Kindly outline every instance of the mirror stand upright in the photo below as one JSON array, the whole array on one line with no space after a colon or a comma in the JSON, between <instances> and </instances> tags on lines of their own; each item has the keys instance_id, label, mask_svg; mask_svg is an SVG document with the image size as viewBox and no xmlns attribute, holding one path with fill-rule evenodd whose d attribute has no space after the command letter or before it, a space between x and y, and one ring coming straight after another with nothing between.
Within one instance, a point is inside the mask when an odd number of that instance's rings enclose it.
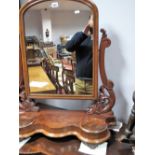
<instances>
[{"instance_id":1,"label":"mirror stand upright","mask_svg":"<svg viewBox=\"0 0 155 155\"><path fill-rule=\"evenodd\" d=\"M112 111L115 101L115 95L113 89L113 82L107 79L105 68L104 56L105 54L105 49L110 46L111 42L107 37L106 33L102 28L102 37L100 45L99 54L99 64L101 77L102 81L102 85L99 90L99 95L98 100L93 103L91 107L87 111L59 110L45 110L39 109L36 105L35 101L26 97L24 93L22 64L20 60L20 109L22 112L20 115L20 138L26 138L38 133L41 133L48 137L57 138L73 135L80 139L82 141L87 143L96 144L102 143L110 138L109 126L114 125L116 121L114 115Z\"/></svg>"}]
</instances>

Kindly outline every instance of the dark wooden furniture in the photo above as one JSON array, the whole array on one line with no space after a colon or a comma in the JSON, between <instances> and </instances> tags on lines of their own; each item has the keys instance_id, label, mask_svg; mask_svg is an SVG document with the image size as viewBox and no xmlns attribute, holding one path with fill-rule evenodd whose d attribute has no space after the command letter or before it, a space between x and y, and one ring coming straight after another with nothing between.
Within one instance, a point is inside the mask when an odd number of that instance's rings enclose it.
<instances>
[{"instance_id":1,"label":"dark wooden furniture","mask_svg":"<svg viewBox=\"0 0 155 155\"><path fill-rule=\"evenodd\" d=\"M69 137L58 139L51 139L43 136L37 135L36 135L25 145L19 150L20 155L30 154L34 154L55 155L86 155L83 153L78 152L78 150L80 146L80 142L77 138L72 136L73 137Z\"/></svg>"},{"instance_id":2,"label":"dark wooden furniture","mask_svg":"<svg viewBox=\"0 0 155 155\"><path fill-rule=\"evenodd\" d=\"M30 155L36 154L53 155L87 155L78 151L80 146L81 141L79 140L75 137L71 136L64 138L58 139L54 139L48 138L44 136L40 135L35 135L37 136L33 136L31 140L21 148L19 152L20 154L21 155L32 154ZM106 155L134 155L133 151L132 153L132 148L130 144L115 142L116 141L109 143L107 147L107 151Z\"/></svg>"},{"instance_id":3,"label":"dark wooden furniture","mask_svg":"<svg viewBox=\"0 0 155 155\"><path fill-rule=\"evenodd\" d=\"M40 42L40 47L45 48L49 47L53 47L54 45L54 43L52 42Z\"/></svg>"},{"instance_id":4,"label":"dark wooden furniture","mask_svg":"<svg viewBox=\"0 0 155 155\"><path fill-rule=\"evenodd\" d=\"M74 72L71 70L70 70L63 68L62 75L63 88L64 88L66 94L74 94L75 92L74 91L74 87L75 79Z\"/></svg>"},{"instance_id":5,"label":"dark wooden furniture","mask_svg":"<svg viewBox=\"0 0 155 155\"><path fill-rule=\"evenodd\" d=\"M43 58L43 56L41 52L41 50L37 49L38 50L34 49L27 49L26 55L27 61L29 59L42 58Z\"/></svg>"},{"instance_id":6,"label":"dark wooden furniture","mask_svg":"<svg viewBox=\"0 0 155 155\"><path fill-rule=\"evenodd\" d=\"M27 127L21 128L20 129L20 138L26 138L38 133L41 133L49 137L57 137L55 138L68 136L73 135L77 136L80 140L90 143L100 143L109 139L110 135L110 133L108 129L108 125L114 122L112 121L114 120L109 120L107 115L106 114L101 116L96 115L96 116L92 115L88 115L83 111L78 111L58 110L54 110L54 108L51 112L51 110L42 110L39 112L27 112L21 115L20 116L20 121L22 124L22 126L26 126ZM83 124L82 118L83 120L86 114L88 118L86 123ZM27 122L31 117L33 123L27 126ZM25 124L23 123L25 120Z\"/></svg>"},{"instance_id":7,"label":"dark wooden furniture","mask_svg":"<svg viewBox=\"0 0 155 155\"><path fill-rule=\"evenodd\" d=\"M24 127L19 129L20 138L25 138L31 136L35 134L41 133L49 137L53 137L57 138L61 137L65 137L69 135L74 135L84 142L95 144L101 143L109 139L110 135L109 126L114 125L115 123L115 118L112 109L114 105L115 101L115 95L113 89L113 85L112 81L108 80L105 70L105 65L104 61L105 49L110 46L111 42L107 37L106 32L102 29L101 31L102 35L100 47L99 52L99 62L98 61L98 12L97 8L95 4L88 0L74 0L84 4L91 8L94 16L94 28L95 26L93 45L93 81L94 85L93 86L93 90L94 90L92 95L79 95L81 96L73 95L57 95L59 94L53 95L45 94L41 93L37 95L30 92L29 88L28 71L26 60L26 56L24 34L24 29L23 16L26 11L32 6L39 3L45 0L29 0L20 10L20 37L22 62L22 70L21 74L24 74L19 77L24 79L20 86L21 90L20 92L23 92L22 105L26 104L27 105L32 105L37 106L34 103L36 98L45 99L57 98L62 99L78 99L80 100L91 99L95 100L91 107L86 111L72 111L62 110L60 111L52 109L48 110L34 112L33 107L34 106L30 106L30 108L25 108L25 111L30 111L24 113L24 118L25 124L21 123ZM102 85L100 88L98 94L98 63L99 63L101 76L102 81ZM31 124L27 123L26 118L29 120L30 116L33 118ZM20 115L20 120L22 121L22 115ZM33 99L33 105L31 103Z\"/></svg>"},{"instance_id":8,"label":"dark wooden furniture","mask_svg":"<svg viewBox=\"0 0 155 155\"><path fill-rule=\"evenodd\" d=\"M100 143L105 141L110 138L110 133L108 129L109 124L110 125L114 125L115 123L115 118L112 111L112 108L114 104L115 100L115 96L112 87L113 89L113 83L104 78L107 76L104 76L103 81L107 83L100 88L100 93L99 98L89 109L87 112L85 111L80 112L63 110L64 111L57 111L53 110L40 112L25 113L26 117L30 118L30 114L36 116L34 115L38 116L34 119L34 123L36 119L37 120L37 124L35 123L25 128L21 128L20 131L20 138L25 138L41 132L43 134L50 137L64 137L70 135L75 135L80 139L88 143ZM100 55L104 57L105 48L110 45L110 43L109 45L110 40L106 38L106 36L105 31L102 30L103 34L102 39L100 51ZM80 125L82 124L82 120L88 116L88 120L85 125ZM100 63L100 67L104 69L103 66L104 64ZM102 74L101 78L104 74L104 72L101 72ZM106 94L105 92L106 89Z\"/></svg>"},{"instance_id":9,"label":"dark wooden furniture","mask_svg":"<svg viewBox=\"0 0 155 155\"><path fill-rule=\"evenodd\" d=\"M61 58L62 65L64 69L71 70L73 71L75 67L74 66L73 61L71 57L66 58L62 59Z\"/></svg>"},{"instance_id":10,"label":"dark wooden furniture","mask_svg":"<svg viewBox=\"0 0 155 155\"><path fill-rule=\"evenodd\" d=\"M134 134L135 130L134 132L135 124L135 91L133 94L133 101L134 103L132 108L131 113L129 117L128 122L129 123L125 124L124 125L118 134L116 138L117 141L122 142L126 142L134 145L135 143L135 132Z\"/></svg>"},{"instance_id":11,"label":"dark wooden furniture","mask_svg":"<svg viewBox=\"0 0 155 155\"><path fill-rule=\"evenodd\" d=\"M33 66L41 66L42 60L43 59L37 58L33 59L30 59L27 61L28 67Z\"/></svg>"},{"instance_id":12,"label":"dark wooden furniture","mask_svg":"<svg viewBox=\"0 0 155 155\"><path fill-rule=\"evenodd\" d=\"M115 143L109 144L107 151L107 155L134 155L133 151L132 150L132 145L125 143L113 142Z\"/></svg>"},{"instance_id":13,"label":"dark wooden furniture","mask_svg":"<svg viewBox=\"0 0 155 155\"><path fill-rule=\"evenodd\" d=\"M26 46L32 46L32 49L36 48L35 47L35 45L39 46L39 41L36 36L26 36Z\"/></svg>"},{"instance_id":14,"label":"dark wooden furniture","mask_svg":"<svg viewBox=\"0 0 155 155\"><path fill-rule=\"evenodd\" d=\"M27 49L26 56L28 68L30 66L37 66L41 65L42 60L44 56L43 55L43 54L40 49Z\"/></svg>"},{"instance_id":15,"label":"dark wooden furniture","mask_svg":"<svg viewBox=\"0 0 155 155\"><path fill-rule=\"evenodd\" d=\"M55 64L52 64L48 58L44 58L42 62L42 66L46 72L52 83L54 84L56 88L56 92L57 94L61 94L62 89L62 85L61 87L58 77L59 69L59 67L53 65Z\"/></svg>"}]
</instances>

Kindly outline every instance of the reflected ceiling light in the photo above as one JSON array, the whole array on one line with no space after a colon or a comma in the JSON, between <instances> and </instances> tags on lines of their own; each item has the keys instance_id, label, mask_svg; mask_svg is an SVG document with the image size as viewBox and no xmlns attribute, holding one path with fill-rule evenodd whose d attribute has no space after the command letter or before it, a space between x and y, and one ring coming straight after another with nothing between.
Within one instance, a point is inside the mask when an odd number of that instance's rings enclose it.
<instances>
[{"instance_id":1,"label":"reflected ceiling light","mask_svg":"<svg viewBox=\"0 0 155 155\"><path fill-rule=\"evenodd\" d=\"M75 9L74 14L80 14L80 10L76 10Z\"/></svg>"},{"instance_id":2,"label":"reflected ceiling light","mask_svg":"<svg viewBox=\"0 0 155 155\"><path fill-rule=\"evenodd\" d=\"M52 8L58 8L59 7L59 3L57 2L52 2L51 5Z\"/></svg>"}]
</instances>

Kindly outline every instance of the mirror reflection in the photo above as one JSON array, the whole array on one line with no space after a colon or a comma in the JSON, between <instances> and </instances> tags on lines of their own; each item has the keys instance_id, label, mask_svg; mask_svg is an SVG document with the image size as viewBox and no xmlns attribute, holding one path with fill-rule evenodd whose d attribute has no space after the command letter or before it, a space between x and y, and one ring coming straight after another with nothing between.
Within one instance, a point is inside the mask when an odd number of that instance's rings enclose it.
<instances>
[{"instance_id":1,"label":"mirror reflection","mask_svg":"<svg viewBox=\"0 0 155 155\"><path fill-rule=\"evenodd\" d=\"M72 1L66 1L61 0L57 1L49 1L38 4L32 7L25 13L24 17L25 39L27 63L28 69L29 81L30 93L64 94L81 95L92 95L93 91L92 75L93 69L93 25L93 15L90 8L85 5L84 4Z\"/></svg>"}]
</instances>

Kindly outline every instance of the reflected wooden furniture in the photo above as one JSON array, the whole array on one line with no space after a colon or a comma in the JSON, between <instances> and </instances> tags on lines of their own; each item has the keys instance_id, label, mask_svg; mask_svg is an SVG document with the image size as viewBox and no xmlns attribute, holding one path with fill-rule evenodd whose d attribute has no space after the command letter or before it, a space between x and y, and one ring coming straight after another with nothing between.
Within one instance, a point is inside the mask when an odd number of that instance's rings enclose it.
<instances>
[{"instance_id":1,"label":"reflected wooden furniture","mask_svg":"<svg viewBox=\"0 0 155 155\"><path fill-rule=\"evenodd\" d=\"M43 60L39 58L35 58L33 59L28 59L27 62L28 67L33 66L41 66L42 61Z\"/></svg>"},{"instance_id":2,"label":"reflected wooden furniture","mask_svg":"<svg viewBox=\"0 0 155 155\"><path fill-rule=\"evenodd\" d=\"M54 43L52 42L42 42L41 44L43 48L49 47L53 47L54 45Z\"/></svg>"},{"instance_id":3,"label":"reflected wooden furniture","mask_svg":"<svg viewBox=\"0 0 155 155\"><path fill-rule=\"evenodd\" d=\"M40 49L27 49L26 53L27 65L30 66L37 66L41 65L42 60L44 56L43 55L43 54Z\"/></svg>"},{"instance_id":4,"label":"reflected wooden furniture","mask_svg":"<svg viewBox=\"0 0 155 155\"><path fill-rule=\"evenodd\" d=\"M61 93L62 86L60 85L58 77L59 69L60 68L56 66L55 67L53 63L52 65L52 63L48 58L44 58L42 62L42 66L47 74L51 81L54 85L56 89L56 93L58 94Z\"/></svg>"},{"instance_id":5,"label":"reflected wooden furniture","mask_svg":"<svg viewBox=\"0 0 155 155\"><path fill-rule=\"evenodd\" d=\"M34 46L39 46L39 41L36 36L27 36L26 39L26 44L27 48L33 49L36 47Z\"/></svg>"},{"instance_id":6,"label":"reflected wooden furniture","mask_svg":"<svg viewBox=\"0 0 155 155\"><path fill-rule=\"evenodd\" d=\"M70 57L66 58L61 59L62 65L64 69L74 71L75 69L75 64L72 58Z\"/></svg>"},{"instance_id":7,"label":"reflected wooden furniture","mask_svg":"<svg viewBox=\"0 0 155 155\"><path fill-rule=\"evenodd\" d=\"M27 61L29 59L42 58L43 58L43 55L40 49L29 49L26 51L26 55Z\"/></svg>"},{"instance_id":8,"label":"reflected wooden furniture","mask_svg":"<svg viewBox=\"0 0 155 155\"><path fill-rule=\"evenodd\" d=\"M74 94L74 90L75 76L73 71L72 70L68 70L64 68L63 69L62 74L62 78L63 86L65 90L65 93L68 94Z\"/></svg>"},{"instance_id":9,"label":"reflected wooden furniture","mask_svg":"<svg viewBox=\"0 0 155 155\"><path fill-rule=\"evenodd\" d=\"M62 64L62 78L63 86L65 90L65 93L68 94L73 94L75 93L74 89L75 77L75 67L76 69L75 65L75 61L71 58L73 57L67 57L69 58L64 58L61 60Z\"/></svg>"},{"instance_id":10,"label":"reflected wooden furniture","mask_svg":"<svg viewBox=\"0 0 155 155\"><path fill-rule=\"evenodd\" d=\"M41 87L37 86L39 87L31 86L30 84L30 89L31 93L49 92L53 93L57 90L56 89L54 85L50 80L43 68L40 66L36 66L34 67L30 67L28 68L29 78L30 83L34 82L38 82L38 83L42 82L46 82L47 84L44 86Z\"/></svg>"}]
</instances>

